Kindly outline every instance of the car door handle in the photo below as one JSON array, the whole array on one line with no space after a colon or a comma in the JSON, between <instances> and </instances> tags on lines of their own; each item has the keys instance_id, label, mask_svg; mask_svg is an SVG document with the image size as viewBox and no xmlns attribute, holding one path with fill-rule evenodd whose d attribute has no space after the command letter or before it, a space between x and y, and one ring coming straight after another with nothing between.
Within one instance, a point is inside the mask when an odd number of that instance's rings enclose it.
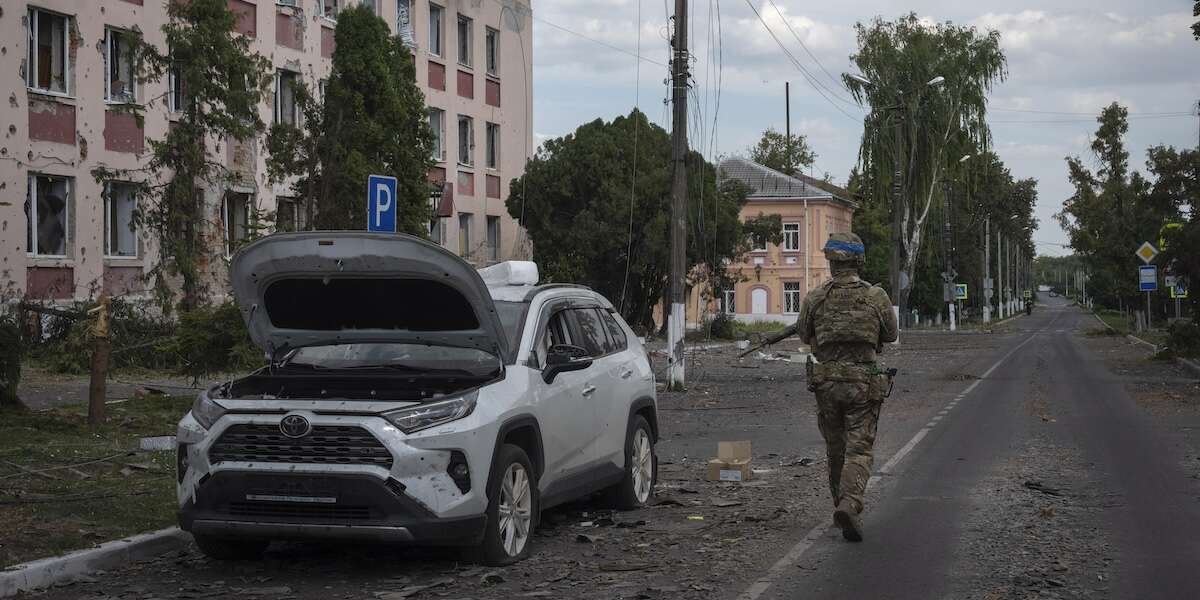
<instances>
[{"instance_id":1,"label":"car door handle","mask_svg":"<svg viewBox=\"0 0 1200 600\"><path fill-rule=\"evenodd\" d=\"M582 395L586 397L590 396L595 393L597 387L589 385L582 390Z\"/></svg>"},{"instance_id":2,"label":"car door handle","mask_svg":"<svg viewBox=\"0 0 1200 600\"><path fill-rule=\"evenodd\" d=\"M634 374L632 370L626 368L622 370L621 374L621 378L624 379L629 379Z\"/></svg>"}]
</instances>

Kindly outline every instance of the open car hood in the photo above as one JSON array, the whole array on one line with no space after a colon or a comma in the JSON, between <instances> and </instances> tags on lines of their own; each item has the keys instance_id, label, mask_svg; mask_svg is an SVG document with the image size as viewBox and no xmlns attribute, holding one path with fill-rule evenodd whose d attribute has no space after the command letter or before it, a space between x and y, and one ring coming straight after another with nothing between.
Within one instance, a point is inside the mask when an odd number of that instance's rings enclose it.
<instances>
[{"instance_id":1,"label":"open car hood","mask_svg":"<svg viewBox=\"0 0 1200 600\"><path fill-rule=\"evenodd\" d=\"M291 349L318 345L371 342L432 344L479 349L502 357L506 355L507 339L484 281L471 265L439 246L413 236L400 234L341 231L273 234L243 247L232 259L230 274L234 294L252 340L276 361Z\"/></svg>"}]
</instances>

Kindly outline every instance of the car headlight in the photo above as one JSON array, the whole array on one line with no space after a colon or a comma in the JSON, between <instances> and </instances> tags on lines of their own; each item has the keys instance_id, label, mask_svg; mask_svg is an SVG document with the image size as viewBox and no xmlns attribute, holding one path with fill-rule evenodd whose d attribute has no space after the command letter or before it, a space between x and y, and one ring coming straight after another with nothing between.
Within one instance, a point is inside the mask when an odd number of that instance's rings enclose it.
<instances>
[{"instance_id":1,"label":"car headlight","mask_svg":"<svg viewBox=\"0 0 1200 600\"><path fill-rule=\"evenodd\" d=\"M196 421L205 429L210 429L215 422L225 413L225 409L209 398L208 391L202 391L197 397L192 406L191 412Z\"/></svg>"},{"instance_id":2,"label":"car headlight","mask_svg":"<svg viewBox=\"0 0 1200 600\"><path fill-rule=\"evenodd\" d=\"M476 405L478 394L476 389L467 394L447 400L442 400L430 403L389 412L382 415L385 419L404 432L409 434L425 429L466 417L472 413Z\"/></svg>"}]
</instances>

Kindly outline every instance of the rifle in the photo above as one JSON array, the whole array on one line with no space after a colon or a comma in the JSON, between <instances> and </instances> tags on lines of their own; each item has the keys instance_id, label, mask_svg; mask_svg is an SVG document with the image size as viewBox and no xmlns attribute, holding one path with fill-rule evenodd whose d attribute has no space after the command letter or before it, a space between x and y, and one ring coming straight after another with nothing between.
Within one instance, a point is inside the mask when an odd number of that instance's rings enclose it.
<instances>
[{"instance_id":1,"label":"rifle","mask_svg":"<svg viewBox=\"0 0 1200 600\"><path fill-rule=\"evenodd\" d=\"M884 396L884 398L889 398L892 392L894 385L894 379L898 372L898 368L888 368L882 373L888 377L888 387L887 391Z\"/></svg>"},{"instance_id":2,"label":"rifle","mask_svg":"<svg viewBox=\"0 0 1200 600\"><path fill-rule=\"evenodd\" d=\"M759 344L739 354L737 358L743 358L751 353L778 342L798 332L798 324L792 324L779 332L767 337Z\"/></svg>"}]
</instances>

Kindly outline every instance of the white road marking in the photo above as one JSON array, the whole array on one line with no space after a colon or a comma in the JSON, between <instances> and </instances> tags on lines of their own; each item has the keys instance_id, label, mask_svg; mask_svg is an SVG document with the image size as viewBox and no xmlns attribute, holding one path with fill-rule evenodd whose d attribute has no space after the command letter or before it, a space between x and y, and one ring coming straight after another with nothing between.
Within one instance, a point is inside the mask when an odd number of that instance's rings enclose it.
<instances>
[{"instance_id":1,"label":"white road marking","mask_svg":"<svg viewBox=\"0 0 1200 600\"><path fill-rule=\"evenodd\" d=\"M812 547L823 534L835 526L827 523L821 523L813 528L761 577L752 584L748 589L738 596L736 600L756 600L762 596L786 570L795 565L807 550ZM880 475L890 474L897 464L915 448L923 438L927 436L934 424L932 422L920 430L877 471L878 475L873 475L869 478L866 488L870 491L880 480ZM960 394L951 405L972 392L982 381L986 379L1011 356L1035 338L1039 334L1047 329L1049 325L1034 333L1003 356ZM1057 320L1057 314L1052 321Z\"/></svg>"}]
</instances>

